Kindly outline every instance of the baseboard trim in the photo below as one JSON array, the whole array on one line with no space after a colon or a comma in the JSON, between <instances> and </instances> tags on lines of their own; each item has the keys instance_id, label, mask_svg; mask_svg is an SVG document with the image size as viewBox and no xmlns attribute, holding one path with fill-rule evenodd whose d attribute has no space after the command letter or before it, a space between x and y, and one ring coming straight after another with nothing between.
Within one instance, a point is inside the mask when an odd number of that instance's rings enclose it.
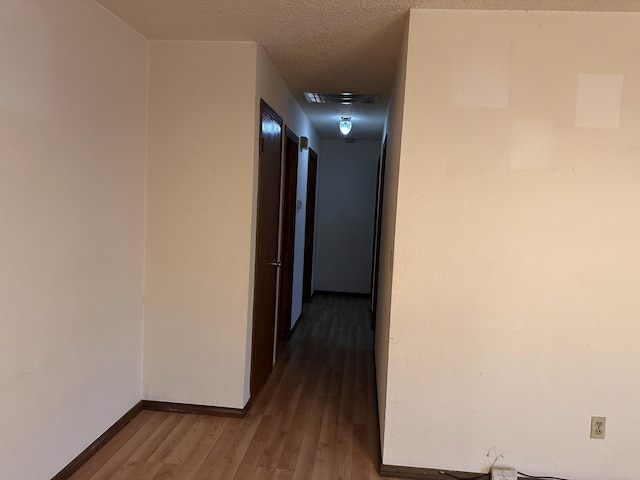
<instances>
[{"instance_id":1,"label":"baseboard trim","mask_svg":"<svg viewBox=\"0 0 640 480\"><path fill-rule=\"evenodd\" d=\"M465 480L489 480L489 474L485 474L425 468L398 466L380 464L379 472L380 476L402 478L418 480L444 480L454 478Z\"/></svg>"},{"instance_id":2,"label":"baseboard trim","mask_svg":"<svg viewBox=\"0 0 640 480\"><path fill-rule=\"evenodd\" d=\"M140 401L127 412L89 446L76 457L65 467L50 480L66 480L74 473L85 463L101 448L108 442L138 414L143 410L143 401Z\"/></svg>"},{"instance_id":3,"label":"baseboard trim","mask_svg":"<svg viewBox=\"0 0 640 480\"><path fill-rule=\"evenodd\" d=\"M242 418L246 417L247 407L241 409L190 404L157 401L143 400L143 409L148 410L177 413L216 416L222 416L238 418Z\"/></svg>"}]
</instances>

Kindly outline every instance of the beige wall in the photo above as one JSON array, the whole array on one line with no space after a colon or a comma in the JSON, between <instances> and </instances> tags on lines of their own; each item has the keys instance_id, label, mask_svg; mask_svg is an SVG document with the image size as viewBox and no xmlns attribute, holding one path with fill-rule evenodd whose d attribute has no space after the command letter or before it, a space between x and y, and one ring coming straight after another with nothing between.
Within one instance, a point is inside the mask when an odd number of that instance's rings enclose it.
<instances>
[{"instance_id":1,"label":"beige wall","mask_svg":"<svg viewBox=\"0 0 640 480\"><path fill-rule=\"evenodd\" d=\"M143 379L145 399L242 408L246 402L245 379L248 375L245 350L249 333L252 263L252 235L254 155L257 121L255 117L256 45L248 42L193 42L151 41L149 60L149 83L146 264Z\"/></svg>"},{"instance_id":2,"label":"beige wall","mask_svg":"<svg viewBox=\"0 0 640 480\"><path fill-rule=\"evenodd\" d=\"M95 3L78 0L55 2L27 0L4 0L0 5L0 319L0 477L8 479L49 479L141 399L141 341L146 91L146 41Z\"/></svg>"},{"instance_id":3,"label":"beige wall","mask_svg":"<svg viewBox=\"0 0 640 480\"><path fill-rule=\"evenodd\" d=\"M408 18L393 89L393 93L391 97L382 139L383 145L386 137L386 160L383 205L381 224L380 254L379 259L375 341L374 345L381 445L384 449L386 415L389 343L390 316L393 269L393 259L400 159L406 76L408 31Z\"/></svg>"},{"instance_id":4,"label":"beige wall","mask_svg":"<svg viewBox=\"0 0 640 480\"><path fill-rule=\"evenodd\" d=\"M395 259L390 317L389 358L383 461L387 463L484 472L492 464L491 449L501 456L499 463L518 467L521 471L572 478L620 480L636 476L640 466L637 448L640 347L640 249L640 14L449 11L413 11L411 16L397 211ZM607 439L588 439L591 415L607 416Z\"/></svg>"},{"instance_id":5,"label":"beige wall","mask_svg":"<svg viewBox=\"0 0 640 480\"><path fill-rule=\"evenodd\" d=\"M261 48L251 42L193 42L151 41L150 46L146 269L144 340L144 398L148 399L236 408L243 408L249 397L255 241L255 205L257 197L259 101L262 97L279 113L297 134L309 137L312 146L317 143L315 132ZM306 186L306 150L300 157L299 187ZM299 234L304 232L304 213L302 209L296 225ZM302 262L300 245L296 245L296 262ZM301 306L301 299L294 307L294 315Z\"/></svg>"}]
</instances>

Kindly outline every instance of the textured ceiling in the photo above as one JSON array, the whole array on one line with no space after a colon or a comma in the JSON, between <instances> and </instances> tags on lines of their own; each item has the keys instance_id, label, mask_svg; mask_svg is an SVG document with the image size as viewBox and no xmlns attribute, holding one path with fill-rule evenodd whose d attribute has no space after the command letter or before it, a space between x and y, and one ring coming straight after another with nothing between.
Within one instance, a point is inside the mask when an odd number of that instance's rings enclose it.
<instances>
[{"instance_id":1,"label":"textured ceiling","mask_svg":"<svg viewBox=\"0 0 640 480\"><path fill-rule=\"evenodd\" d=\"M271 60L323 138L340 138L337 126L341 115L351 115L353 122L352 136L358 139L380 139L388 95L391 88L407 15L410 8L424 8L521 10L640 11L640 0L306 0L96 0L149 39L254 41L263 46ZM309 105L302 97L302 91L379 93L381 104L373 106Z\"/></svg>"}]
</instances>

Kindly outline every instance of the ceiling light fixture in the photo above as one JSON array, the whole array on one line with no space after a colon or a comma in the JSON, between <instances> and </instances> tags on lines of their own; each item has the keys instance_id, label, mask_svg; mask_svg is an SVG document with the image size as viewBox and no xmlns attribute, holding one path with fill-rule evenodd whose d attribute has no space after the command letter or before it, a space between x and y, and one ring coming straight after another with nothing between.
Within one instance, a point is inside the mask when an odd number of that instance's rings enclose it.
<instances>
[{"instance_id":1,"label":"ceiling light fixture","mask_svg":"<svg viewBox=\"0 0 640 480\"><path fill-rule=\"evenodd\" d=\"M339 124L339 128L341 133L346 136L346 135L350 133L352 126L351 117L348 117L344 116L346 117L341 117L341 120Z\"/></svg>"}]
</instances>

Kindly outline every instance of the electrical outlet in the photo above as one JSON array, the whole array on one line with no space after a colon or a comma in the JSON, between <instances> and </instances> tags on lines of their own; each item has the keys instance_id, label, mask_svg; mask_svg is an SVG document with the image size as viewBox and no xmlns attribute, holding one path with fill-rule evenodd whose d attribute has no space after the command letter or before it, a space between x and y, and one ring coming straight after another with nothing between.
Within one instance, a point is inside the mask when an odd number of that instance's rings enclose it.
<instances>
[{"instance_id":1,"label":"electrical outlet","mask_svg":"<svg viewBox=\"0 0 640 480\"><path fill-rule=\"evenodd\" d=\"M591 419L591 425L590 438L597 439L605 439L605 433L606 417L597 417L593 416Z\"/></svg>"},{"instance_id":2,"label":"electrical outlet","mask_svg":"<svg viewBox=\"0 0 640 480\"><path fill-rule=\"evenodd\" d=\"M517 472L515 468L509 467L491 467L491 480L518 480Z\"/></svg>"}]
</instances>

